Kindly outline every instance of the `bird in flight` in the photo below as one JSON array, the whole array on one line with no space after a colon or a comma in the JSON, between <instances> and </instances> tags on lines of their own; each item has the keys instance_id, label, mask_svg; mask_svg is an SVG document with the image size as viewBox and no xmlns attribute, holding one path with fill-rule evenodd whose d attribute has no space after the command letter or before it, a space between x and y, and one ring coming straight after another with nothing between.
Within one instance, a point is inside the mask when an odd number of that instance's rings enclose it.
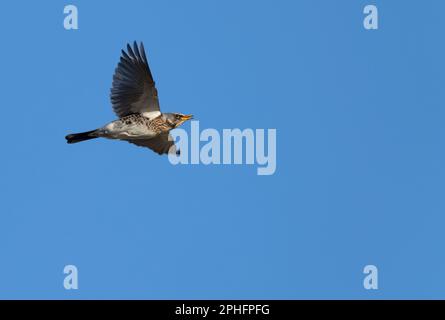
<instances>
[{"instance_id":1,"label":"bird in flight","mask_svg":"<svg viewBox=\"0 0 445 320\"><path fill-rule=\"evenodd\" d=\"M110 139L124 140L136 145L149 148L158 154L179 153L169 132L173 129L178 127L186 121L191 119L193 115L187 115L179 113L161 113L157 90L147 60L143 44L139 45L134 41L133 49L127 44L127 53L123 50L118 64L114 74L110 96L113 110L119 119L95 130L79 133L70 134L65 137L69 144L102 137Z\"/></svg>"}]
</instances>

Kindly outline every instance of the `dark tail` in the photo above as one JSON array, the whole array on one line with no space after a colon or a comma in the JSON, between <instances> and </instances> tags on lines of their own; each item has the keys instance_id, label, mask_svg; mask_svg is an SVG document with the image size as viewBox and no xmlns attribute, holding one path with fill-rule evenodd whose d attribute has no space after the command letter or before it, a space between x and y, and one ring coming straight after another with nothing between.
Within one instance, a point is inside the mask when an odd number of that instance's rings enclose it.
<instances>
[{"instance_id":1,"label":"dark tail","mask_svg":"<svg viewBox=\"0 0 445 320\"><path fill-rule=\"evenodd\" d=\"M94 133L97 131L95 130L91 130L93 131L89 131L81 133L70 134L65 137L65 140L66 138L68 144L70 144L88 140L98 138Z\"/></svg>"}]
</instances>

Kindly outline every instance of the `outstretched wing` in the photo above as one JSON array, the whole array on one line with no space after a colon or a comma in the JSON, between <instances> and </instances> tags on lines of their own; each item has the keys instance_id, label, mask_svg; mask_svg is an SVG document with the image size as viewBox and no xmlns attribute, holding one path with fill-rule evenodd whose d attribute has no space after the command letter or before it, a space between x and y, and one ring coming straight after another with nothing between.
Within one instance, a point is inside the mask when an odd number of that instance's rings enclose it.
<instances>
[{"instance_id":1,"label":"outstretched wing","mask_svg":"<svg viewBox=\"0 0 445 320\"><path fill-rule=\"evenodd\" d=\"M126 116L133 113L149 113L150 117L155 117L160 115L160 109L157 91L147 60L142 42L139 48L135 41L133 50L128 43L127 48L128 53L123 50L117 67L114 73L110 97L113 109L119 118Z\"/></svg>"},{"instance_id":2,"label":"outstretched wing","mask_svg":"<svg viewBox=\"0 0 445 320\"><path fill-rule=\"evenodd\" d=\"M138 146L147 147L160 155L169 153L178 154L178 152L174 143L173 138L169 133L163 133L151 139L143 139L125 140Z\"/></svg>"}]
</instances>

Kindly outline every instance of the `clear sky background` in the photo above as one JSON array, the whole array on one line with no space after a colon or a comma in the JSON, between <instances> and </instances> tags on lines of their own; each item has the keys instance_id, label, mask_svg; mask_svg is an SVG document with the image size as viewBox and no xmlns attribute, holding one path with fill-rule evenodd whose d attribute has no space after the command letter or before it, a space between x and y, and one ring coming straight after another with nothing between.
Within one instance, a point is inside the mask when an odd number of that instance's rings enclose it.
<instances>
[{"instance_id":1,"label":"clear sky background","mask_svg":"<svg viewBox=\"0 0 445 320\"><path fill-rule=\"evenodd\" d=\"M306 0L292 1L73 1L11 1L3 3L0 13L1 53L1 131L0 298L55 298L60 299L95 298L178 299L253 298L445 298L445 199L444 195L445 89L444 2L440 0L416 1ZM277 128L277 170L274 176L257 176L255 166L172 166L167 158L124 142L97 140L67 146L64 137L67 133L93 129L115 119L108 97L112 76L122 47L132 40L143 41L158 87L162 110L194 114L202 128ZM363 29L363 8L368 4L377 4L381 18L378 32ZM79 31L66 31L63 27L63 6L74 3L79 8ZM368 291L363 288L363 266L374 263L379 269L379 291ZM63 269L66 264L75 264L79 271L79 290L65 291Z\"/></svg>"}]
</instances>

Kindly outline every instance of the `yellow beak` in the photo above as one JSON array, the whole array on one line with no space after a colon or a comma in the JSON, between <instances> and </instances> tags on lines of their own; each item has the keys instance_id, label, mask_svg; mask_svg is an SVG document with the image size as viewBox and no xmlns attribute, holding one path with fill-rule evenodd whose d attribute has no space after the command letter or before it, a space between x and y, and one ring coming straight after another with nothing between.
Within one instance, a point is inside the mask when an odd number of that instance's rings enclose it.
<instances>
[{"instance_id":1,"label":"yellow beak","mask_svg":"<svg viewBox=\"0 0 445 320\"><path fill-rule=\"evenodd\" d=\"M182 116L181 120L183 121L181 122L184 122L193 118L193 115L186 115Z\"/></svg>"}]
</instances>

